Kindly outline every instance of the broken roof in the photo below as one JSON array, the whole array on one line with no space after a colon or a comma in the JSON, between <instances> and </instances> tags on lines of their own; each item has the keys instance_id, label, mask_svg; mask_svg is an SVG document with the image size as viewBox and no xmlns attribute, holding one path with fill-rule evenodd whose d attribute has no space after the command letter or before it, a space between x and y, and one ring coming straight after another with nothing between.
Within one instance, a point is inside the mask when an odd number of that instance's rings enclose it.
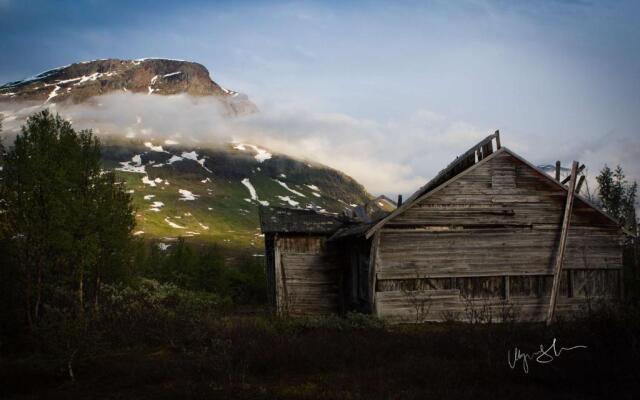
<instances>
[{"instance_id":1,"label":"broken roof","mask_svg":"<svg viewBox=\"0 0 640 400\"><path fill-rule=\"evenodd\" d=\"M469 168L476 164L493 153L501 148L499 130L493 134L488 136L476 144L449 164L432 179L419 189L403 203L405 205L411 204L418 198ZM494 147L494 139L495 141L495 150Z\"/></svg>"},{"instance_id":2,"label":"broken roof","mask_svg":"<svg viewBox=\"0 0 640 400\"><path fill-rule=\"evenodd\" d=\"M459 157L432 180L421 188L415 193L400 207L376 223L369 229L365 232L365 237L369 238L390 220L410 207L415 203L424 199L443 188L447 186L452 182L474 169L479 165L489 160L499 153L506 152L514 157L544 177L549 181L568 192L568 187L560 182L557 181L522 157L505 147L500 147L499 134L496 130L496 134L489 136L481 142ZM593 209L606 218L620 227L625 234L633 236L633 234L619 224L617 220L597 207L585 198L576 193L575 199L581 202ZM497 151L487 149L487 151L482 150L487 145L491 146L491 141L495 136L497 140ZM470 161L471 156L478 156L475 162ZM476 152L482 149L480 156Z\"/></svg>"},{"instance_id":3,"label":"broken roof","mask_svg":"<svg viewBox=\"0 0 640 400\"><path fill-rule=\"evenodd\" d=\"M383 195L382 195L370 200L363 204L344 211L348 215L357 221L368 223L375 220L379 220L393 211L396 207L396 203L392 201Z\"/></svg>"},{"instance_id":4,"label":"broken roof","mask_svg":"<svg viewBox=\"0 0 640 400\"><path fill-rule=\"evenodd\" d=\"M262 233L312 233L330 235L329 241L355 236L361 236L370 237L388 221L403 212L417 202L444 187L480 164L485 162L494 157L497 153L507 152L524 163L543 176L566 191L567 187L546 174L520 156L508 149L500 146L499 130L475 145L458 157L426 184L419 189L403 204L391 212L383 212L363 222L362 215L368 215L364 206L358 206L363 210L354 210L356 219L342 215L321 213L311 210L270 207L260 207L260 218ZM593 208L610 220L619 225L615 219L598 208L582 196L576 194L576 199ZM382 198L382 196L367 203L369 206ZM628 231L622 228L625 233L632 235ZM393 204L392 200L384 199Z\"/></svg>"},{"instance_id":5,"label":"broken roof","mask_svg":"<svg viewBox=\"0 0 640 400\"><path fill-rule=\"evenodd\" d=\"M333 241L350 237L355 237L364 236L365 233L376 224L377 220L369 223L358 223L341 227L327 240L329 241Z\"/></svg>"},{"instance_id":6,"label":"broken roof","mask_svg":"<svg viewBox=\"0 0 640 400\"><path fill-rule=\"evenodd\" d=\"M263 233L313 233L330 235L334 233L349 220L342 216L325 213L321 213L311 210L297 209L274 207L268 207L262 206L259 210L261 229Z\"/></svg>"}]
</instances>

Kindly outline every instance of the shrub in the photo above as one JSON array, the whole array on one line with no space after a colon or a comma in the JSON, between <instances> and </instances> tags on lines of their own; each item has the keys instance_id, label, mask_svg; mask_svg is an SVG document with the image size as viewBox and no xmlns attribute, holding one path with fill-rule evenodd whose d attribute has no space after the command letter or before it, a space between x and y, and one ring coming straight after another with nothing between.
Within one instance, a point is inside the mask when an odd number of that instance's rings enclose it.
<instances>
[{"instance_id":1,"label":"shrub","mask_svg":"<svg viewBox=\"0 0 640 400\"><path fill-rule=\"evenodd\" d=\"M100 308L98 316L103 329L112 333L117 341L127 343L138 341L154 343L168 343L175 346L178 341L190 341L201 331L201 327L209 325L212 320L219 316L220 312L230 305L230 300L208 292L197 292L183 289L171 283L162 283L149 279L141 279L135 285L125 286L105 286L105 294L103 303Z\"/></svg>"}]
</instances>

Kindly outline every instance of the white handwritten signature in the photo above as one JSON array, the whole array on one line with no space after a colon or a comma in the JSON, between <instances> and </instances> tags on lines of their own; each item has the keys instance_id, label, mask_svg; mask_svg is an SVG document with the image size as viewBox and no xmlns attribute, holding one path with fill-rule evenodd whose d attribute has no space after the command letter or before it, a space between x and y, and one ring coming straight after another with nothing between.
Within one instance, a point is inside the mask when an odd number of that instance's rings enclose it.
<instances>
[{"instance_id":1,"label":"white handwritten signature","mask_svg":"<svg viewBox=\"0 0 640 400\"><path fill-rule=\"evenodd\" d=\"M556 348L556 340L554 337L552 344L546 350L543 345L540 345L540 350L530 354L522 352L519 348L515 347L513 357L511 357L511 350L508 351L508 362L511 369L516 367L519 360L522 360L523 369L525 373L529 373L529 367L528 363L531 359L540 364L546 364L551 362L563 352L582 348L586 349L588 346L580 345L566 348L564 347Z\"/></svg>"}]
</instances>

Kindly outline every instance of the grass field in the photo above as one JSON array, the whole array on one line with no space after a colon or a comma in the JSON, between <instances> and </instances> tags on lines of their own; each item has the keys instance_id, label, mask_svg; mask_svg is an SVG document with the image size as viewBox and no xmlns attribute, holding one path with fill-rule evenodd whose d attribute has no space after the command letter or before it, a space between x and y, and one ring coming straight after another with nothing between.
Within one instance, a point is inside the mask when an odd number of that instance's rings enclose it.
<instances>
[{"instance_id":1,"label":"grass field","mask_svg":"<svg viewBox=\"0 0 640 400\"><path fill-rule=\"evenodd\" d=\"M5 398L123 398L317 399L573 399L633 399L640 391L640 371L637 367L640 356L638 323L597 318L590 321L561 323L549 329L537 324L476 325L454 324L430 324L402 326L387 326L378 321L355 315L319 319L281 320L259 315L243 316L216 317L195 336L191 333L172 344L134 344L78 360L74 364L75 382L70 380L65 366L39 358L3 360L0 374ZM588 348L565 351L545 365L529 360L529 372L525 374L521 359L512 370L508 360L516 347L527 353L550 347L554 338L559 342L557 348L584 345Z\"/></svg>"}]
</instances>

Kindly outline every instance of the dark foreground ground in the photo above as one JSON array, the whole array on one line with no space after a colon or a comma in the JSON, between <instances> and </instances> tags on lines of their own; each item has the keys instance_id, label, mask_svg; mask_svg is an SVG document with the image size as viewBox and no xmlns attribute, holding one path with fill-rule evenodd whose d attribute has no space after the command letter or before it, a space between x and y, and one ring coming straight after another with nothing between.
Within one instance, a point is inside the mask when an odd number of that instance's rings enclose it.
<instances>
[{"instance_id":1,"label":"dark foreground ground","mask_svg":"<svg viewBox=\"0 0 640 400\"><path fill-rule=\"evenodd\" d=\"M333 318L317 320L279 320L263 317L221 317L196 335L185 333L189 340L172 339L164 344L128 344L87 352L81 358L47 357L44 352L37 355L3 357L0 366L0 398L97 399L197 399L201 398L242 399L446 399L452 398L485 399L631 399L640 397L640 331L636 319L593 318L579 322L560 323L548 330L543 325L493 324L474 325L456 324L426 324L411 326L388 326L363 317L353 316L345 319ZM556 350L585 344L586 349L563 350L559 356L539 358L545 365L529 359L529 373L524 372L522 358L511 369L507 352L513 361L515 347L526 353L549 348L556 338ZM75 379L69 378L69 358Z\"/></svg>"}]
</instances>

